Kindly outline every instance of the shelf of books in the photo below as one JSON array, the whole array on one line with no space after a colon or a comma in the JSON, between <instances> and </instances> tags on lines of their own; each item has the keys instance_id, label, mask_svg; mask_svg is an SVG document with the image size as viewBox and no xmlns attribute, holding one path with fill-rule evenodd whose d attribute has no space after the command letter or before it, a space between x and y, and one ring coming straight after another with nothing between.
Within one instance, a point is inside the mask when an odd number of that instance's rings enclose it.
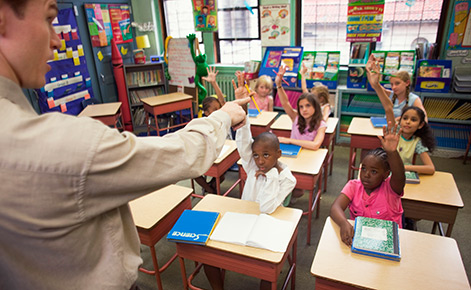
<instances>
[{"instance_id":1,"label":"shelf of books","mask_svg":"<svg viewBox=\"0 0 471 290\"><path fill-rule=\"evenodd\" d=\"M382 73L382 77L380 80L380 84L389 89L390 89L389 77L399 71L407 71L411 75L413 75L415 71L415 66L416 56L414 50L394 51L382 51L374 50L371 54L375 56L380 66L380 73ZM368 83L367 87L371 92L374 89Z\"/></svg>"},{"instance_id":2,"label":"shelf of books","mask_svg":"<svg viewBox=\"0 0 471 290\"><path fill-rule=\"evenodd\" d=\"M128 64L124 65L124 70L125 74L129 105L131 112L132 119L134 130L146 128L145 119L145 112L141 101L142 99L159 95L166 94L167 90L166 80L164 72L164 67L162 63L147 63L145 64Z\"/></svg>"},{"instance_id":3,"label":"shelf of books","mask_svg":"<svg viewBox=\"0 0 471 290\"><path fill-rule=\"evenodd\" d=\"M304 51L303 54L302 62L307 68L306 79L306 83L308 88L314 87L316 83L320 83L328 87L328 89L336 89L338 77L340 56L340 51ZM298 79L298 87L301 87L301 76L299 72ZM302 66L298 69L301 70Z\"/></svg>"}]
</instances>

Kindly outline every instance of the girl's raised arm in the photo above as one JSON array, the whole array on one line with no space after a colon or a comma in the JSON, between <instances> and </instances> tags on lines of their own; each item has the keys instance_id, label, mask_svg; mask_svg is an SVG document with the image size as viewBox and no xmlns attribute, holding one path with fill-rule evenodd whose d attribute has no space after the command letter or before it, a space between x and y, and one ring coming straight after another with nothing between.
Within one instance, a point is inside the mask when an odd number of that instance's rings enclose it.
<instances>
[{"instance_id":1,"label":"girl's raised arm","mask_svg":"<svg viewBox=\"0 0 471 290\"><path fill-rule=\"evenodd\" d=\"M279 99L286 113L292 119L293 123L297 116L297 111L293 109L290 103L289 102L288 97L282 86L282 79L286 71L286 69L284 66L280 66L279 70L275 79L275 83L277 87Z\"/></svg>"},{"instance_id":2,"label":"girl's raised arm","mask_svg":"<svg viewBox=\"0 0 471 290\"><path fill-rule=\"evenodd\" d=\"M305 75L307 71L307 67L306 67L304 62L302 62L302 68L300 72L301 76L301 83L302 91L303 93L307 93L309 92L307 88L306 76Z\"/></svg>"},{"instance_id":3,"label":"girl's raised arm","mask_svg":"<svg viewBox=\"0 0 471 290\"><path fill-rule=\"evenodd\" d=\"M390 182L391 186L395 193L399 194L400 196L403 192L405 184L405 168L401 158L397 150L398 145L400 136L402 132L401 128L398 133L397 129L398 125L392 122L388 122L388 127L383 127L383 136L378 136L381 141L383 149L386 151L391 172L391 178Z\"/></svg>"},{"instance_id":4,"label":"girl's raised arm","mask_svg":"<svg viewBox=\"0 0 471 290\"><path fill-rule=\"evenodd\" d=\"M385 111L387 122L391 122L395 123L395 119L393 109L393 104L389 97L388 91L380 85L379 80L380 75L379 70L380 72L380 67L373 55L371 54L366 66L367 77L370 84L377 94Z\"/></svg>"}]
</instances>

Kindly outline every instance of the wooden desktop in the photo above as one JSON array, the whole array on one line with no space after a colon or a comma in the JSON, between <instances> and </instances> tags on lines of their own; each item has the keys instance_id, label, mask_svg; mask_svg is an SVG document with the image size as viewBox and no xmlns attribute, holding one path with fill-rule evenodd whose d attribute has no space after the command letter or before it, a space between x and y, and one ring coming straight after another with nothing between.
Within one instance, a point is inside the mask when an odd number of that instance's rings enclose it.
<instances>
[{"instance_id":1,"label":"wooden desktop","mask_svg":"<svg viewBox=\"0 0 471 290\"><path fill-rule=\"evenodd\" d=\"M470 289L469 283L458 246L454 239L418 232L399 229L400 246L402 259L398 262L352 253L350 248L341 241L339 227L329 216L325 223L311 268L311 273L315 278L315 290L347 289L399 289L403 290L410 289Z\"/></svg>"},{"instance_id":2,"label":"wooden desktop","mask_svg":"<svg viewBox=\"0 0 471 290\"><path fill-rule=\"evenodd\" d=\"M252 136L255 137L264 132L266 132L270 130L270 126L272 125L275 120L275 119L278 114L278 112L265 111L261 111L261 112L258 116L254 117L249 117L249 121L250 123Z\"/></svg>"},{"instance_id":3,"label":"wooden desktop","mask_svg":"<svg viewBox=\"0 0 471 290\"><path fill-rule=\"evenodd\" d=\"M113 127L117 129L123 129L123 123L121 118L122 114L121 113L121 108L122 102L111 102L113 103L94 104L88 105L77 117L85 117L83 116L91 117L95 119L99 120L105 124L105 125Z\"/></svg>"},{"instance_id":4,"label":"wooden desktop","mask_svg":"<svg viewBox=\"0 0 471 290\"><path fill-rule=\"evenodd\" d=\"M296 260L297 238L298 229L295 230L285 253L274 252L263 249L209 240L206 246L182 243L177 243L177 253L180 258L180 264L184 285L184 289L187 289L193 277L193 273L188 279L187 277L184 259L188 259L194 261L257 278L271 282L272 286L271 289L277 289L277 280L281 272L284 262L288 261L291 266L285 281L285 286L291 279L291 289L295 288ZM194 210L211 211L215 211L220 212L222 216L227 212L233 212L255 214L260 214L258 203L234 198L215 195L206 195L194 208ZM301 216L300 210L291 208L279 207L271 216L284 220L293 221L298 226Z\"/></svg>"}]
</instances>

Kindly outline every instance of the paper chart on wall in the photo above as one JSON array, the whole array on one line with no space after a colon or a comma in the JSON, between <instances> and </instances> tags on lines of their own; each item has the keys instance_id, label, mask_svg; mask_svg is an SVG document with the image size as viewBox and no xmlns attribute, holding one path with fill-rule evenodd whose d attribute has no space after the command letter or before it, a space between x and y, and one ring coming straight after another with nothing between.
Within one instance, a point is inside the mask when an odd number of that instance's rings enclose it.
<instances>
[{"instance_id":1,"label":"paper chart on wall","mask_svg":"<svg viewBox=\"0 0 471 290\"><path fill-rule=\"evenodd\" d=\"M169 84L174 85L178 87L181 86L195 88L195 64L192 58L191 52L189 46L189 40L185 38L171 38L168 44L168 70L170 77Z\"/></svg>"},{"instance_id":2,"label":"paper chart on wall","mask_svg":"<svg viewBox=\"0 0 471 290\"><path fill-rule=\"evenodd\" d=\"M261 7L261 38L262 46L290 46L290 17L291 19L290 9L289 5L265 5Z\"/></svg>"}]
</instances>

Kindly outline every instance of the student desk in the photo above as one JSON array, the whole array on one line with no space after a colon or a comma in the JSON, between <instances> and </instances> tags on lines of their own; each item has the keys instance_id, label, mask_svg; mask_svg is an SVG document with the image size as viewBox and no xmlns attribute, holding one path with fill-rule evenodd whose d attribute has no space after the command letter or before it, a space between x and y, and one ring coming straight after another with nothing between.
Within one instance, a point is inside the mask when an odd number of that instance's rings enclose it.
<instances>
[{"instance_id":1,"label":"student desk","mask_svg":"<svg viewBox=\"0 0 471 290\"><path fill-rule=\"evenodd\" d=\"M330 170L329 175L331 175L333 166L332 162L334 153L336 131L339 119L331 117L327 121L327 126L324 139L322 145L323 147L328 149L329 151L324 164L324 193L327 188L327 171L330 164ZM290 138L292 126L292 120L287 114L283 114L272 124L271 129L274 134L280 137Z\"/></svg>"},{"instance_id":2,"label":"student desk","mask_svg":"<svg viewBox=\"0 0 471 290\"><path fill-rule=\"evenodd\" d=\"M456 241L450 238L412 231L399 229L400 246L402 259L398 262L352 253L350 248L341 241L339 227L329 216L325 223L311 268L311 273L315 278L315 290L338 289L451 289L470 289L466 273Z\"/></svg>"},{"instance_id":3,"label":"student desk","mask_svg":"<svg viewBox=\"0 0 471 290\"><path fill-rule=\"evenodd\" d=\"M288 166L297 181L296 187L295 188L309 191L309 198L308 211L302 214L308 216L307 239L307 244L310 244L311 232L311 220L314 209L317 205L316 219L319 215L321 192L321 187L322 173L321 169L328 152L328 150L322 148L315 151L303 148L300 152L297 157L281 157L279 160ZM241 187L240 192L242 195L243 189L243 184L247 177L247 174L243 168L240 159L238 163L239 167L239 177L241 181ZM318 183L317 193L314 195L316 183Z\"/></svg>"},{"instance_id":4,"label":"student desk","mask_svg":"<svg viewBox=\"0 0 471 290\"><path fill-rule=\"evenodd\" d=\"M122 102L114 102L110 103L96 104L89 105L77 116L80 117L86 116L99 120L105 124L105 125L113 127L117 129L123 129L122 125L123 123L121 119L121 108Z\"/></svg>"},{"instance_id":5,"label":"student desk","mask_svg":"<svg viewBox=\"0 0 471 290\"><path fill-rule=\"evenodd\" d=\"M383 128L374 128L369 118L364 118L354 117L351 122L347 132L351 135L350 148L349 162L348 173L348 179L353 179L354 171L359 169L356 166L356 155L357 149L364 149L369 150L381 147L381 142L377 136L383 136Z\"/></svg>"},{"instance_id":6,"label":"student desk","mask_svg":"<svg viewBox=\"0 0 471 290\"><path fill-rule=\"evenodd\" d=\"M221 152L223 154L218 157L210 168L204 175L216 178L217 192L218 196L221 194L220 185L220 179L223 174L235 163L239 160L240 157L237 148L236 142L233 140L226 140L223 148ZM228 190L224 195L227 195L239 182L239 180L232 186ZM192 184L193 186L193 179Z\"/></svg>"},{"instance_id":7,"label":"student desk","mask_svg":"<svg viewBox=\"0 0 471 290\"><path fill-rule=\"evenodd\" d=\"M463 208L464 204L462 200L453 176L451 173L437 171L434 175L419 175L420 180L420 184L406 184L402 201L405 216L414 219L423 219L430 220L435 222L432 232L433 234L438 223L443 222L448 224L446 236L450 237L457 214L459 208Z\"/></svg>"},{"instance_id":8,"label":"student desk","mask_svg":"<svg viewBox=\"0 0 471 290\"><path fill-rule=\"evenodd\" d=\"M249 117L249 121L251 126L251 132L253 137L255 137L264 132L265 132L269 131L270 127L273 123L275 119L278 114L278 112L265 111L261 111L261 112L258 116L254 117Z\"/></svg>"},{"instance_id":9,"label":"student desk","mask_svg":"<svg viewBox=\"0 0 471 290\"><path fill-rule=\"evenodd\" d=\"M183 258L231 271L268 281L272 283L271 289L277 289L277 280L285 261L288 260L290 266L289 275L286 276L285 286L291 278L291 289L295 289L296 259L298 224L301 216L298 209L279 207L271 216L284 220L291 221L297 225L287 249L285 253L274 252L263 249L209 240L206 246L182 243L176 243L177 251L180 261L181 270L185 290L191 282L193 275L187 279L185 266ZM258 203L239 199L214 195L206 195L194 208L195 210L210 211L216 211L221 213L221 216L228 212L233 212L253 214L260 214Z\"/></svg>"},{"instance_id":10,"label":"student desk","mask_svg":"<svg viewBox=\"0 0 471 290\"><path fill-rule=\"evenodd\" d=\"M173 93L146 98L141 99L146 113L146 121L148 132L148 136L150 133L150 129L155 128L157 135L160 136L160 131L184 126L189 123L193 115L192 95L190 95L179 92L175 92L177 93ZM183 119L182 112L185 109L190 109L190 118L185 122L175 125L169 126L165 128L159 128L158 123L157 116L159 115L176 111L180 111L180 118ZM155 123L155 127L151 126L149 119L149 115L153 116Z\"/></svg>"},{"instance_id":11,"label":"student desk","mask_svg":"<svg viewBox=\"0 0 471 290\"><path fill-rule=\"evenodd\" d=\"M132 201L129 204L141 243L150 247L150 252L153 260L154 270L152 271L141 268L139 270L145 273L155 275L159 289L162 290L162 284L160 275L176 258L176 254L160 269L155 252L155 244L168 233L185 209L191 209L191 199L192 189L176 185L170 185L166 187Z\"/></svg>"}]
</instances>

